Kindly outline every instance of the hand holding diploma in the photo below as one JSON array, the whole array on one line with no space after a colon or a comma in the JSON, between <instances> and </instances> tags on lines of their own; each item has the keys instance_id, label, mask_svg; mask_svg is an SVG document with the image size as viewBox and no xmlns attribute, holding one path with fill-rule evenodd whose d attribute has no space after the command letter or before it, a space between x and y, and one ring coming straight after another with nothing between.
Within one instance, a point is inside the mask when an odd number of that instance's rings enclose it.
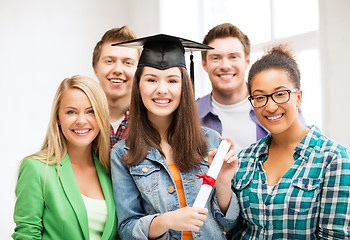
<instances>
[{"instance_id":1,"label":"hand holding diploma","mask_svg":"<svg viewBox=\"0 0 350 240\"><path fill-rule=\"evenodd\" d=\"M231 188L231 181L235 172L237 165L237 157L234 152L233 148L233 144L231 140L227 139L221 138L222 141L217 151L216 149L208 153L208 160L210 167L207 174L198 177L203 178L203 184L198 194L193 206L196 207L204 207L209 197L213 187L215 183L220 209L225 213L230 203L231 195L232 195Z\"/></svg>"},{"instance_id":2,"label":"hand holding diploma","mask_svg":"<svg viewBox=\"0 0 350 240\"><path fill-rule=\"evenodd\" d=\"M208 157L209 164L210 166L207 174L205 174L202 176L198 176L199 178L203 178L203 184L201 188L193 205L195 207L204 207L208 199L214 185L215 184L216 188L220 188L219 193L223 186L227 191L229 188L229 194L224 194L231 198L231 181L235 172L235 169L237 165L237 157L233 150L233 144L231 140L227 139L221 138L222 142L220 144L219 148L209 152ZM220 195L222 194L218 194L218 200ZM220 201L219 199L219 204L221 209ZM228 201L227 207L230 202ZM227 202L226 200L222 202Z\"/></svg>"}]
</instances>

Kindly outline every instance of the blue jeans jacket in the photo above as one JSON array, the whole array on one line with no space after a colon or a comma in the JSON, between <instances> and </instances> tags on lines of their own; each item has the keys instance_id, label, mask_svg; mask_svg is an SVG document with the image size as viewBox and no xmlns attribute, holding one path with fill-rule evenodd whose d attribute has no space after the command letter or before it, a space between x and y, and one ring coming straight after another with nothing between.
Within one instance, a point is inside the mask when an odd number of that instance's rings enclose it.
<instances>
[{"instance_id":1,"label":"blue jeans jacket","mask_svg":"<svg viewBox=\"0 0 350 240\"><path fill-rule=\"evenodd\" d=\"M121 157L127 153L128 149L125 145L125 140L119 142L112 148L111 157L111 169L112 181L116 206L119 233L122 239L148 239L148 233L151 221L155 217L166 212L175 210L180 208L179 200L175 184L166 163L158 150L152 148L148 155L139 165L129 166L120 161ZM192 232L193 239L226 239L223 232L228 232L233 228L239 213L239 209L236 195L233 192L230 205L225 216L220 210L214 189L207 203L208 212L206 220L198 232ZM192 206L202 184L202 180L197 178L195 175L207 173L209 167L207 160L203 162L188 172L180 172L183 184L187 205ZM213 149L218 147L220 142L219 135L216 131L203 127L202 132L206 136L208 145L208 152ZM169 230L159 239L181 239L183 234L179 231ZM173 191L168 191L168 189L176 189Z\"/></svg>"}]
</instances>

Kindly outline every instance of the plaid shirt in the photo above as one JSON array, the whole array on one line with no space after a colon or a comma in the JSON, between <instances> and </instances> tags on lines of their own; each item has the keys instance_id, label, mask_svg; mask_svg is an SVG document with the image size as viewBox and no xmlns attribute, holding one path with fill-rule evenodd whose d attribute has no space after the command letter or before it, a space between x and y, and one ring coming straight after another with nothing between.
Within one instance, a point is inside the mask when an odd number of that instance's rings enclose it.
<instances>
[{"instance_id":1,"label":"plaid shirt","mask_svg":"<svg viewBox=\"0 0 350 240\"><path fill-rule=\"evenodd\" d=\"M128 125L129 111L128 109L125 113L125 116L123 120L119 126L115 134L112 125L110 125L110 149L112 149L112 148L116 143L124 138L125 138L126 135L128 131Z\"/></svg>"},{"instance_id":2,"label":"plaid shirt","mask_svg":"<svg viewBox=\"0 0 350 240\"><path fill-rule=\"evenodd\" d=\"M267 180L263 165L268 155L268 146L271 138L270 134L239 154L239 167L233 181L233 185L238 196L241 213L240 218L233 232L233 239L350 239L350 155L349 150L324 136L317 127L312 126L307 136L297 145L293 156L295 163L273 188L270 195L267 191Z\"/></svg>"}]
</instances>

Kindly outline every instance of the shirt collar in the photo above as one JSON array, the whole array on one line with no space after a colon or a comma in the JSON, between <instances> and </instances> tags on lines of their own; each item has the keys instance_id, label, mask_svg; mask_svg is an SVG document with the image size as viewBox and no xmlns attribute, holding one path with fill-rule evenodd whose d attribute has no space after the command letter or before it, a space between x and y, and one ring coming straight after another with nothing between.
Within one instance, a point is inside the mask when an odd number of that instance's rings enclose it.
<instances>
[{"instance_id":1,"label":"shirt collar","mask_svg":"<svg viewBox=\"0 0 350 240\"><path fill-rule=\"evenodd\" d=\"M304 158L304 159L308 159L308 158L313 150L317 143L317 139L322 135L320 130L317 126L313 125L307 128L311 129L309 131L303 139L297 146L295 149L295 153Z\"/></svg>"},{"instance_id":2,"label":"shirt collar","mask_svg":"<svg viewBox=\"0 0 350 240\"><path fill-rule=\"evenodd\" d=\"M314 147L317 143L317 140L321 134L321 133L320 129L316 126L313 125L309 127L310 130L303 139L296 147L294 152L305 159L308 159L310 153ZM268 134L268 135L260 140L256 143L256 146L258 146L258 150L256 152L256 157L260 160L264 160L263 155L267 155L268 153L269 144L271 139L271 133Z\"/></svg>"},{"instance_id":3,"label":"shirt collar","mask_svg":"<svg viewBox=\"0 0 350 240\"><path fill-rule=\"evenodd\" d=\"M271 139L271 134L270 132L267 136L259 140L257 143L258 148L256 154L257 159L259 159L259 161L265 161L267 157L268 153L269 144Z\"/></svg>"},{"instance_id":4,"label":"shirt collar","mask_svg":"<svg viewBox=\"0 0 350 240\"><path fill-rule=\"evenodd\" d=\"M199 116L201 119L208 115L210 113L214 115L216 115L213 111L212 105L211 102L212 97L212 93L209 94L205 96L198 100L202 103L200 105L201 111L199 111Z\"/></svg>"}]
</instances>

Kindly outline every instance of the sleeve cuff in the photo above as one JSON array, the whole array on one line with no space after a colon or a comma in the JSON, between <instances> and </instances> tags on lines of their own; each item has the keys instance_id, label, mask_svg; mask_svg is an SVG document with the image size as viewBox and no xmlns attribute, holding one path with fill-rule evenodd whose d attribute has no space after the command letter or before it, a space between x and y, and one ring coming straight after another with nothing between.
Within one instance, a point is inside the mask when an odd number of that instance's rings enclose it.
<instances>
[{"instance_id":1,"label":"sleeve cuff","mask_svg":"<svg viewBox=\"0 0 350 240\"><path fill-rule=\"evenodd\" d=\"M150 225L152 221L155 217L159 216L161 214L154 214L152 215L148 215L143 217L138 220L133 229L132 234L134 239L141 240L148 240L148 237ZM163 240L170 239L169 233L167 232L157 239Z\"/></svg>"},{"instance_id":2,"label":"sleeve cuff","mask_svg":"<svg viewBox=\"0 0 350 240\"><path fill-rule=\"evenodd\" d=\"M217 220L223 227L225 232L227 232L231 230L234 226L239 215L239 207L237 198L235 193L233 192L232 191L231 201L230 199L230 204L225 215L224 215L220 209L218 202L216 193L214 194L213 201L213 211L214 215Z\"/></svg>"}]
</instances>

